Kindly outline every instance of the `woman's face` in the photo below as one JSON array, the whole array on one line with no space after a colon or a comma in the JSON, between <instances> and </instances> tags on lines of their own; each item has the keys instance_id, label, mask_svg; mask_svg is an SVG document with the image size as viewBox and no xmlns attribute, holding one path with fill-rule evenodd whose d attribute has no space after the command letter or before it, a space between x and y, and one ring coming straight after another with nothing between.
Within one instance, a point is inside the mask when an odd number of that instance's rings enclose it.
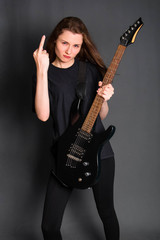
<instances>
[{"instance_id":1,"label":"woman's face","mask_svg":"<svg viewBox=\"0 0 160 240\"><path fill-rule=\"evenodd\" d=\"M62 34L61 33L56 41L55 49L56 57L56 58L53 64L59 67L63 68L67 68L73 65L74 61L75 58L80 51L83 42L83 38L82 34L72 33L72 32L68 30L64 30Z\"/></svg>"}]
</instances>

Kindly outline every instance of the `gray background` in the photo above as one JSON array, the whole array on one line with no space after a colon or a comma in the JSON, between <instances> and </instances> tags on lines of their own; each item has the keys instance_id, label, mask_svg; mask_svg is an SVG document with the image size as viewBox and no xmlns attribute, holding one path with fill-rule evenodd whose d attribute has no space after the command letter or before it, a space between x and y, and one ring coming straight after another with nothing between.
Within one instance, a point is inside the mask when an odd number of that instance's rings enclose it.
<instances>
[{"instance_id":1,"label":"gray background","mask_svg":"<svg viewBox=\"0 0 160 240\"><path fill-rule=\"evenodd\" d=\"M86 24L106 64L109 65L119 43L119 38L128 27L141 16L145 24L139 33L134 44L127 48L114 81L115 93L110 103L110 113L104 123L106 127L113 123L118 129L111 141L116 157L115 204L120 224L122 240L160 240L160 208L159 173L160 163L159 159L160 149L159 145L160 131L159 123L160 113L159 101L160 73L159 57L160 49L160 33L159 29L160 15L160 0L137 0L133 1L123 0L98 0L66 0L22 0L16 1L10 0L0 1L0 52L0 138L0 240L41 240L42 236L40 227L43 204L49 172L50 163L48 154L51 137L49 129L51 125L50 121L44 124L37 120L35 116L31 111L31 78L34 67L32 53L37 47L42 34L48 35L59 20L64 17L71 15L80 17ZM75 190L66 209L62 230L64 239L76 240L100 240L104 239L103 230L95 206L91 190Z\"/></svg>"}]
</instances>

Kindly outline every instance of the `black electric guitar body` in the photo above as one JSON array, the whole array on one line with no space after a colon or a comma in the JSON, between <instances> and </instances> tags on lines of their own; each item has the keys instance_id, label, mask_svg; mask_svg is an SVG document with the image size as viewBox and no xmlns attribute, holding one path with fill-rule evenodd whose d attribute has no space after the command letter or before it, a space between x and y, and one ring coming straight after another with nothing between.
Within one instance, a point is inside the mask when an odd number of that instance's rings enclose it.
<instances>
[{"instance_id":1,"label":"black electric guitar body","mask_svg":"<svg viewBox=\"0 0 160 240\"><path fill-rule=\"evenodd\" d=\"M105 142L111 138L115 130L115 126L110 126L105 132L97 134L98 133L88 133L82 130L81 127L83 123L83 118L80 118L73 126L68 128L66 132L62 135L56 145L57 153L56 157L57 161L57 170L56 175L63 184L70 187L78 188L82 189L84 188L88 188L94 185L98 179L100 172L100 164L99 157L101 150L101 148Z\"/></svg>"},{"instance_id":2,"label":"black electric guitar body","mask_svg":"<svg viewBox=\"0 0 160 240\"><path fill-rule=\"evenodd\" d=\"M110 126L105 132L97 134L93 132L93 127L99 113L104 100L102 97L97 94L87 115L85 118L80 117L77 122L70 126L66 131L59 139L56 144L56 159L57 165L56 172L54 173L61 183L68 187L75 188L83 189L88 188L94 185L97 181L99 177L100 173L100 164L99 157L103 144L111 138L115 131L115 126ZM111 83L118 67L125 50L128 45L134 42L137 34L143 24L143 23L140 17L120 38L120 43L115 54L111 63L103 79L102 86Z\"/></svg>"}]
</instances>

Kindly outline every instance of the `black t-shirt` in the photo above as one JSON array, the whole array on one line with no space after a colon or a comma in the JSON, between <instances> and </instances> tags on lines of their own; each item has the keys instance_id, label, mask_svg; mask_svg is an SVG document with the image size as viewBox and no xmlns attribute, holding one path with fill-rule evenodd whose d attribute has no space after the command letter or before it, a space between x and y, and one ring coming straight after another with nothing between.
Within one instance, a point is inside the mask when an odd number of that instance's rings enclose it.
<instances>
[{"instance_id":1,"label":"black t-shirt","mask_svg":"<svg viewBox=\"0 0 160 240\"><path fill-rule=\"evenodd\" d=\"M56 67L52 64L50 64L48 72L48 84L50 104L50 114L53 120L53 130L52 128L53 136L53 143L62 135L69 125L70 113L71 107L73 102L76 98L76 88L78 79L79 67L79 61L75 60L74 64L70 67L65 69ZM83 115L87 115L89 109L94 99L98 85L98 81L102 80L102 77L100 73L94 65L90 63L87 63L86 72L86 96L83 101L82 108ZM109 142L109 141L103 146L101 154L101 159L107 158L113 156L113 151ZM94 132L100 132L104 131L103 125L99 116L98 115L94 128ZM35 92L36 78L35 76L33 79L33 92Z\"/></svg>"}]
</instances>

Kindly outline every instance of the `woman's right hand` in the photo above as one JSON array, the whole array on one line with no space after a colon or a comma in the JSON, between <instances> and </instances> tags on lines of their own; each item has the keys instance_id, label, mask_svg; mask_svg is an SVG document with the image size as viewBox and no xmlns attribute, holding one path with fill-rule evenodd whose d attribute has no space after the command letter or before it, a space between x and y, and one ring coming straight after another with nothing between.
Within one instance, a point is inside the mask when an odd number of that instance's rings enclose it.
<instances>
[{"instance_id":1,"label":"woman's right hand","mask_svg":"<svg viewBox=\"0 0 160 240\"><path fill-rule=\"evenodd\" d=\"M33 54L33 58L34 58L36 64L37 70L44 72L48 71L49 63L49 55L46 50L43 50L44 44L46 38L45 35L43 35L40 42L38 49L35 50Z\"/></svg>"}]
</instances>

